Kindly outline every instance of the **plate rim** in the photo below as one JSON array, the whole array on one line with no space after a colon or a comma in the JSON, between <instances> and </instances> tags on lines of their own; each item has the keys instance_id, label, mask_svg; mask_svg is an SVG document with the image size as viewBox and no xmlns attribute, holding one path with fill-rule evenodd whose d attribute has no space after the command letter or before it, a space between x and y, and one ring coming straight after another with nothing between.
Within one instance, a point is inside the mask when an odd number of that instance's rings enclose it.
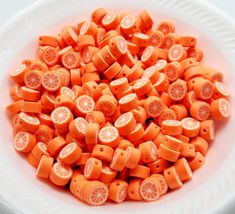
<instances>
[{"instance_id":1,"label":"plate rim","mask_svg":"<svg viewBox=\"0 0 235 214\"><path fill-rule=\"evenodd\" d=\"M1 38L7 33L7 29L14 25L18 20L23 18L25 15L31 11L48 3L48 1L46 0L39 0L37 1L36 1L17 13L8 20L5 24L1 26L0 33L0 38ZM219 19L220 18L221 19L223 23L225 23L229 25L229 29L225 28L231 32L231 29L235 27L235 20L225 13L213 4L207 1L199 0L191 0L193 4L194 3L201 6L202 8L203 6L206 11L215 12L216 12ZM224 212L225 210L229 211L231 209L232 205L235 200L235 193L234 193L225 197L223 201L219 207L217 205L213 210L212 208L211 213L217 212L219 211L214 209L218 209ZM23 213L15 207L9 202L5 200L4 196L0 195L0 203L4 205L6 209L13 213ZM235 31L231 34L235 35ZM0 49L0 53L2 52Z\"/></svg>"}]
</instances>

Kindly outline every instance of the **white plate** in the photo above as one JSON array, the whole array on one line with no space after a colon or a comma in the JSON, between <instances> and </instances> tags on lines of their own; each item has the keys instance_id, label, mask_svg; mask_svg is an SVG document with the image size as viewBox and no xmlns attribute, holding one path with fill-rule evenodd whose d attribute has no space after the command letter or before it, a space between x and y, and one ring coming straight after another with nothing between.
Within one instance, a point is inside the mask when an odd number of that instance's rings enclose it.
<instances>
[{"instance_id":1,"label":"white plate","mask_svg":"<svg viewBox=\"0 0 235 214\"><path fill-rule=\"evenodd\" d=\"M69 194L56 188L49 186L35 177L34 170L21 156L16 154L12 146L11 128L5 113L5 106L9 103L8 90L10 83L8 76L10 71L25 57L30 57L35 54L38 35L48 33L56 33L66 24L70 23L74 24L80 20L86 19L93 9L99 6L105 6L111 10L132 12L136 14L144 8L149 10L156 21L171 19L176 25L177 33L197 36L200 46L204 49L205 57L204 62L224 72L225 82L234 97L235 93L235 59L235 29L232 23L216 9L200 0L195 1L181 0L126 0L122 1L88 0L84 1L80 0L45 0L37 3L17 16L0 31L0 80L1 90L0 95L1 99L0 106L0 170L0 194L2 201L14 209L16 213L35 214L50 214L54 213L61 214L67 213L71 214L80 213L94 214L105 213L159 213L219 213L232 212L231 208L234 197L235 177L235 158L234 135L235 119L234 113L228 122L221 124L215 141L209 151L204 167L194 173L193 179L182 188L163 197L158 201L152 203L134 202L127 202L120 204L107 204L101 207L90 207L80 202ZM235 106L234 99L230 99L234 108Z\"/></svg>"}]
</instances>

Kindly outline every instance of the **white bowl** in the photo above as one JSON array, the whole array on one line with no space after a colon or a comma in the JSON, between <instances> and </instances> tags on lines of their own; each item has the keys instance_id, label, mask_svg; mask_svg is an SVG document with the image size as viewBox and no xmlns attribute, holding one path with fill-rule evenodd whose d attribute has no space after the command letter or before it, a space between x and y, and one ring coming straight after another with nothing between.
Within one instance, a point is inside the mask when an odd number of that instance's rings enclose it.
<instances>
[{"instance_id":1,"label":"white bowl","mask_svg":"<svg viewBox=\"0 0 235 214\"><path fill-rule=\"evenodd\" d=\"M119 204L108 203L104 206L98 207L90 207L76 200L72 195L57 188L53 188L47 184L36 178L34 169L19 155L14 150L12 144L13 139L11 127L5 112L5 107L10 101L8 94L8 89L10 85L9 73L23 58L34 56L37 44L37 39L40 34L57 33L65 24L76 23L80 20L87 19L92 10L100 5L116 11L127 11L136 14L144 8L149 10L156 21L169 19L174 21L178 34L193 35L197 36L199 45L204 49L205 57L204 62L209 65L215 67L224 73L225 81L231 92L231 98L235 97L235 62L234 58L235 50L235 29L233 23L217 10L210 5L200 0L195 1L181 0L150 0L146 1L140 0L109 1L101 0L52 0L48 1L44 0L38 2L18 15L0 30L0 80L1 90L0 95L1 99L0 106L0 161L1 165L0 178L0 198L3 203L17 213L33 214L50 214L54 213L61 214L67 213L71 214L80 213L94 214L109 213L174 213L232 213L232 202L235 198L234 194L235 186L235 153L234 138L235 117L234 113L229 120L218 125L220 128L206 158L206 164L193 175L193 179L178 190L166 195L158 201L152 203L136 202L127 202ZM232 107L235 107L234 99L231 99Z\"/></svg>"}]
</instances>

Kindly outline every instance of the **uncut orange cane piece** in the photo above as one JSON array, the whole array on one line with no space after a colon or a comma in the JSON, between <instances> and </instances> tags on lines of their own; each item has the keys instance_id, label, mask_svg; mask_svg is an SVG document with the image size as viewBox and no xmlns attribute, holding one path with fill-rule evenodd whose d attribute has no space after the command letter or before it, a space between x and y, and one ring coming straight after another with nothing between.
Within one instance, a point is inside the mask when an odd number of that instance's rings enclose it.
<instances>
[{"instance_id":1,"label":"uncut orange cane piece","mask_svg":"<svg viewBox=\"0 0 235 214\"><path fill-rule=\"evenodd\" d=\"M198 135L200 130L200 122L194 119L194 118L187 117L181 120L182 123L183 133L183 135L184 135L188 137L194 137Z\"/></svg>"},{"instance_id":2,"label":"uncut orange cane piece","mask_svg":"<svg viewBox=\"0 0 235 214\"><path fill-rule=\"evenodd\" d=\"M173 166L171 167L170 167L164 170L164 177L167 184L170 189L176 189L182 187L182 185L183 185L177 172L175 167Z\"/></svg>"},{"instance_id":3,"label":"uncut orange cane piece","mask_svg":"<svg viewBox=\"0 0 235 214\"><path fill-rule=\"evenodd\" d=\"M131 200L138 201L143 200L142 196L140 195L140 191L139 191L141 183L142 183L142 179L131 179L129 183L127 191L128 191L128 196Z\"/></svg>"},{"instance_id":4,"label":"uncut orange cane piece","mask_svg":"<svg viewBox=\"0 0 235 214\"><path fill-rule=\"evenodd\" d=\"M196 155L192 158L191 159L190 161L189 159L189 165L192 170L193 171L194 171L201 167L205 162L205 158L200 152L196 152Z\"/></svg>"},{"instance_id":5,"label":"uncut orange cane piece","mask_svg":"<svg viewBox=\"0 0 235 214\"><path fill-rule=\"evenodd\" d=\"M199 63L193 58L188 58L184 59L182 62L181 60L181 64L184 70L185 71L190 68L195 67L199 67Z\"/></svg>"},{"instance_id":6,"label":"uncut orange cane piece","mask_svg":"<svg viewBox=\"0 0 235 214\"><path fill-rule=\"evenodd\" d=\"M81 86L77 85L73 85L71 89L73 91L75 98L75 99L81 95L82 95L83 92L81 91L83 91Z\"/></svg>"},{"instance_id":7,"label":"uncut orange cane piece","mask_svg":"<svg viewBox=\"0 0 235 214\"><path fill-rule=\"evenodd\" d=\"M30 152L32 150L36 143L36 139L34 135L27 132L21 131L22 132L18 132L15 136L14 138L14 142L13 144L16 151L26 153Z\"/></svg>"},{"instance_id":8,"label":"uncut orange cane piece","mask_svg":"<svg viewBox=\"0 0 235 214\"><path fill-rule=\"evenodd\" d=\"M58 162L54 164L51 170L49 177L52 182L53 183L58 186L65 186L69 181L72 176L73 170L68 166L63 165L65 164L59 163Z\"/></svg>"},{"instance_id":9,"label":"uncut orange cane piece","mask_svg":"<svg viewBox=\"0 0 235 214\"><path fill-rule=\"evenodd\" d=\"M111 162L111 159L112 161L114 151L113 148L105 145L96 144L94 147L94 148L91 155L93 155L91 156L99 159L105 162Z\"/></svg>"},{"instance_id":10,"label":"uncut orange cane piece","mask_svg":"<svg viewBox=\"0 0 235 214\"><path fill-rule=\"evenodd\" d=\"M129 175L130 176L138 178L140 178L144 179L150 176L150 169L148 167L141 165L138 164L136 167L130 170Z\"/></svg>"},{"instance_id":11,"label":"uncut orange cane piece","mask_svg":"<svg viewBox=\"0 0 235 214\"><path fill-rule=\"evenodd\" d=\"M115 202L118 203L120 203L124 201L127 195L127 193L128 183L120 179L115 179L111 184L109 188L109 199L110 199Z\"/></svg>"},{"instance_id":12,"label":"uncut orange cane piece","mask_svg":"<svg viewBox=\"0 0 235 214\"><path fill-rule=\"evenodd\" d=\"M150 172L153 174L154 173L160 173L171 165L169 163L167 160L160 158L158 158L158 159L151 163L149 163L146 165L150 168Z\"/></svg>"},{"instance_id":13,"label":"uncut orange cane piece","mask_svg":"<svg viewBox=\"0 0 235 214\"><path fill-rule=\"evenodd\" d=\"M36 171L36 175L41 178L47 179L49 177L51 169L53 165L54 159L50 157L46 156L42 156L41 160L40 161Z\"/></svg>"},{"instance_id":14,"label":"uncut orange cane piece","mask_svg":"<svg viewBox=\"0 0 235 214\"><path fill-rule=\"evenodd\" d=\"M141 158L144 163L147 163L155 161L157 158L157 148L155 144L151 141L149 141L139 144L139 149L141 154Z\"/></svg>"}]
</instances>

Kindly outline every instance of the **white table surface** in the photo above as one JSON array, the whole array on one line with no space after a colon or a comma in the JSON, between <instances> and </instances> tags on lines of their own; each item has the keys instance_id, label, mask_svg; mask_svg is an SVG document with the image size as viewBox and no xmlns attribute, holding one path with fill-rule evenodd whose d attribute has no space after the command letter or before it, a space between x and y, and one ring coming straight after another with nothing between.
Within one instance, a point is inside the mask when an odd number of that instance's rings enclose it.
<instances>
[{"instance_id":1,"label":"white table surface","mask_svg":"<svg viewBox=\"0 0 235 214\"><path fill-rule=\"evenodd\" d=\"M20 11L36 1L37 0L0 0L0 6L1 4L0 11L0 27L4 24L13 16ZM233 0L204 0L209 2L219 8L228 16L235 21L235 12L234 14L235 1ZM12 214L12 212L10 212L11 208L5 202L0 200L0 214ZM235 213L235 209L234 207L234 212L232 213Z\"/></svg>"}]
</instances>

